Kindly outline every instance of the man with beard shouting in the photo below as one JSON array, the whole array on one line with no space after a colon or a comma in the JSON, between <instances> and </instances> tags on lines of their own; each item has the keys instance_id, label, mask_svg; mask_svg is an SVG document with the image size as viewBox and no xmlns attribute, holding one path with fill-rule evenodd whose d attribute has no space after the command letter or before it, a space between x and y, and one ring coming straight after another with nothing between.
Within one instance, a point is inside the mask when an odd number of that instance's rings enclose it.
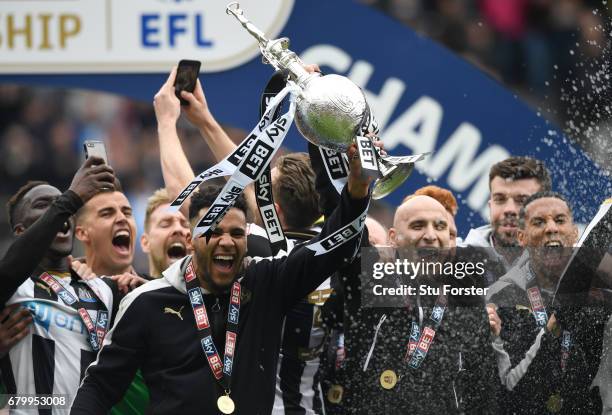
<instances>
[{"instance_id":1,"label":"man with beard shouting","mask_svg":"<svg viewBox=\"0 0 612 415\"><path fill-rule=\"evenodd\" d=\"M164 278L149 283L131 293L122 304L117 322L95 364L90 366L72 408L72 414L103 414L119 399L137 369L141 368L145 380L151 392L150 410L155 413L210 414L220 413L261 414L270 412L273 402L281 326L285 313L298 301L312 291L342 264L351 260L357 246L367 211L370 178L362 178L355 145L348 151L351 159L351 173L337 210L327 220L319 237L307 244L297 247L286 257L253 261L242 271L241 266L246 248L246 203L241 195L209 236L192 239L194 255L176 263L164 272ZM221 189L208 187L192 196L189 215L192 227L212 205Z\"/></svg>"},{"instance_id":2,"label":"man with beard shouting","mask_svg":"<svg viewBox=\"0 0 612 415\"><path fill-rule=\"evenodd\" d=\"M563 307L553 310L551 302L558 282L571 256L578 234L568 202L562 195L552 192L538 192L529 197L520 210L518 236L519 245L529 252L527 261L514 267L489 288L488 301L492 304L488 307L490 316L497 322L490 328L496 338L493 345L497 355L500 378L505 390L501 406L506 413L537 414L557 413L572 414L591 414L602 413L597 392L589 391L599 360L591 357L594 348L601 346L601 334L605 318L593 318L598 312L583 305L570 311L564 311ZM578 342L579 337L584 337L585 331L589 340Z\"/></svg>"}]
</instances>

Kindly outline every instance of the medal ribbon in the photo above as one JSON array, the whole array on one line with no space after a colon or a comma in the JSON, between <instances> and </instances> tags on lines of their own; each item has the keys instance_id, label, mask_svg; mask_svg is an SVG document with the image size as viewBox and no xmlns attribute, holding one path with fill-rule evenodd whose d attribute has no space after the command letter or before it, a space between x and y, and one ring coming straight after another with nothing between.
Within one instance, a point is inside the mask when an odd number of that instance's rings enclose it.
<instances>
[{"instance_id":1,"label":"medal ribbon","mask_svg":"<svg viewBox=\"0 0 612 415\"><path fill-rule=\"evenodd\" d=\"M236 344L239 319L241 286L238 281L234 282L231 289L227 321L225 350L222 361L213 340L211 329L206 308L198 280L193 269L192 261L190 258L184 274L184 278L189 299L194 315L200 341L203 350L214 377L228 395L230 390L234 356Z\"/></svg>"},{"instance_id":2,"label":"medal ribbon","mask_svg":"<svg viewBox=\"0 0 612 415\"><path fill-rule=\"evenodd\" d=\"M104 309L98 311L97 321L94 323L89 313L83 306L78 298L73 295L54 277L47 272L43 272L38 278L55 292L58 297L67 305L76 310L85 326L88 333L88 339L91 346L95 352L99 351L108 328L108 312L104 303L97 298L96 299Z\"/></svg>"},{"instance_id":3,"label":"medal ribbon","mask_svg":"<svg viewBox=\"0 0 612 415\"><path fill-rule=\"evenodd\" d=\"M536 323L541 328L546 327L548 322L548 316L540 290L538 286L535 285L527 289L527 294ZM560 363L562 371L565 371L572 344L571 332L563 329L561 341L561 363ZM529 280L535 282L535 277L530 268L528 268Z\"/></svg>"},{"instance_id":4,"label":"medal ribbon","mask_svg":"<svg viewBox=\"0 0 612 415\"><path fill-rule=\"evenodd\" d=\"M407 364L414 369L418 369L426 357L430 347L433 343L436 332L440 325L446 309L447 299L445 295L439 295L429 318L431 324L425 325L422 333L418 324L413 320L411 327L411 333L409 339L405 360L410 362Z\"/></svg>"}]
</instances>

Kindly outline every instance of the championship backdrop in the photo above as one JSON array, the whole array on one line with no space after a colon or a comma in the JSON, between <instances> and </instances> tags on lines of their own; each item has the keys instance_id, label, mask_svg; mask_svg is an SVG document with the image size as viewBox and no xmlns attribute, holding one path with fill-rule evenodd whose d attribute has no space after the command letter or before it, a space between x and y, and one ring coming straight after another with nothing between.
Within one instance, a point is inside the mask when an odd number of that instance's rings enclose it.
<instances>
[{"instance_id":1,"label":"championship backdrop","mask_svg":"<svg viewBox=\"0 0 612 415\"><path fill-rule=\"evenodd\" d=\"M611 180L591 160L575 147L552 125L483 73L442 47L371 8L346 0L264 0L244 0L240 4L248 18L271 38L285 36L291 38L291 48L306 62L319 64L324 72L344 75L363 88L381 128L383 141L392 156L433 151L433 155L418 164L415 172L403 187L384 199L396 205L415 188L431 183L450 188L459 196L460 208L457 224L461 229L482 224L488 216L488 170L492 164L510 155L529 155L545 160L553 175L554 188L570 197L578 221L584 222L594 215L602 200L612 194ZM258 120L259 95L274 69L262 63L256 42L233 17L225 14L226 1L175 0L99 1L76 0L3 1L0 16L0 82L102 90L149 102L171 69L182 58L202 60L201 80L211 109L220 122L250 130ZM300 152L306 148L305 142L294 127L284 144Z\"/></svg>"}]
</instances>

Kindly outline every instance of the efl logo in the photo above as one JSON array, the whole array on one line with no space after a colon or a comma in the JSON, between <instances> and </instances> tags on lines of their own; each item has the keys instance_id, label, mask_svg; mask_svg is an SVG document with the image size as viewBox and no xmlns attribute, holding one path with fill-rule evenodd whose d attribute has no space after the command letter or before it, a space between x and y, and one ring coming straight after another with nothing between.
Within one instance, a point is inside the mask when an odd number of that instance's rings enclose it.
<instances>
[{"instance_id":1,"label":"efl logo","mask_svg":"<svg viewBox=\"0 0 612 415\"><path fill-rule=\"evenodd\" d=\"M190 290L189 291L189 295L191 303L194 306L199 306L203 305L203 299L199 287L197 287Z\"/></svg>"},{"instance_id":2,"label":"efl logo","mask_svg":"<svg viewBox=\"0 0 612 415\"><path fill-rule=\"evenodd\" d=\"M244 164L239 169L241 172L252 180L255 181L266 164L274 148L261 141L256 141L246 157Z\"/></svg>"}]
</instances>

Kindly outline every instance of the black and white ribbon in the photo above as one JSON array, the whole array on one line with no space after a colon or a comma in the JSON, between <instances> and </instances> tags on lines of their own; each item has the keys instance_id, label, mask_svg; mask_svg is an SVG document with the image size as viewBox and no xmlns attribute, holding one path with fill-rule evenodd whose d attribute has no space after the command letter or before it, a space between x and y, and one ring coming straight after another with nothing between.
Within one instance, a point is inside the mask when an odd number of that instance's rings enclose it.
<instances>
[{"instance_id":1,"label":"black and white ribbon","mask_svg":"<svg viewBox=\"0 0 612 415\"><path fill-rule=\"evenodd\" d=\"M287 242L275 207L272 186L271 168L269 165L263 172L260 177L255 183L255 190L256 200L260 214L273 254L276 255L281 251L287 252ZM282 71L277 71L268 82L261 97L260 106L260 117L265 114L270 103L278 93L280 93L286 85L287 74ZM274 122L280 115L281 106L278 107L271 117Z\"/></svg>"},{"instance_id":2,"label":"black and white ribbon","mask_svg":"<svg viewBox=\"0 0 612 415\"><path fill-rule=\"evenodd\" d=\"M244 189L248 185L259 179L263 172L269 164L282 143L293 121L295 110L295 98L298 91L296 84L290 83L273 99L273 103L279 104L285 96L291 93L289 110L253 138L253 142L248 148L248 152L244 154L232 173L230 178L212 205L199 221L193 231L194 238L200 236L215 228L235 201L238 196ZM265 115L271 114L275 108L271 105Z\"/></svg>"},{"instance_id":3,"label":"black and white ribbon","mask_svg":"<svg viewBox=\"0 0 612 415\"><path fill-rule=\"evenodd\" d=\"M350 240L361 235L363 230L369 207L369 202L368 205L364 211L354 220L325 238L317 242L307 245L306 248L315 252L314 256L318 256L324 254L329 253Z\"/></svg>"},{"instance_id":4,"label":"black and white ribbon","mask_svg":"<svg viewBox=\"0 0 612 415\"><path fill-rule=\"evenodd\" d=\"M292 89L287 87L271 100L269 105L265 113L261 118L257 125L232 153L226 157L221 161L198 175L187 185L175 200L171 203L170 208L173 211L178 211L181 206L190 195L195 190L204 182L220 177L230 176L234 173L244 156L249 153L250 149L257 139L269 125L275 112L284 98Z\"/></svg>"}]
</instances>

